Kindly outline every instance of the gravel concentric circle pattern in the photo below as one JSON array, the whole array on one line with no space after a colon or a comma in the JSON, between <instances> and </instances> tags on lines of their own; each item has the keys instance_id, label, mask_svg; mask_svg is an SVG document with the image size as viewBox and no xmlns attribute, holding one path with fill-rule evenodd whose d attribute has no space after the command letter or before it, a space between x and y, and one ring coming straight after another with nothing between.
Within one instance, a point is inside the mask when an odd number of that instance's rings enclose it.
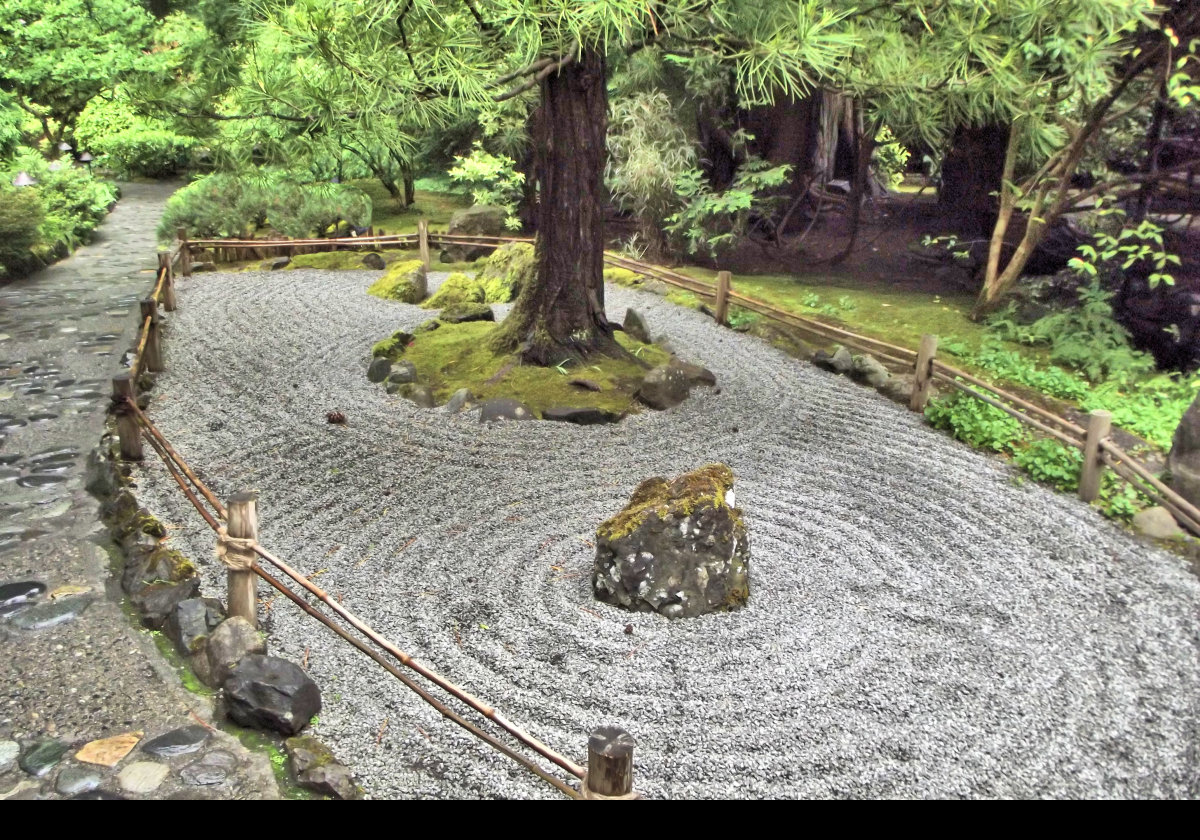
<instances>
[{"instance_id":1,"label":"gravel concentric circle pattern","mask_svg":"<svg viewBox=\"0 0 1200 840\"><path fill-rule=\"evenodd\" d=\"M475 417L421 409L365 380L372 342L431 317L429 312L364 294L375 273L300 271L200 276L183 282L166 341L167 363L149 411L177 448L223 496L244 487L261 490L262 541L400 645L580 762L595 725L622 724L638 739L636 786L649 797L1185 797L1199 794L1200 585L1181 560L1132 539L1075 499L1014 481L1010 469L923 426L920 418L866 390L648 294L610 287L608 307L617 319L632 304L688 358L712 368L722 392L700 391L677 410L633 416L619 425L587 428L544 422L482 426ZM272 650L309 666L326 699L316 730L358 774L373 797L556 797L550 788L447 722L356 651L260 584ZM674 622L593 602L589 585L594 527L621 507L638 481L655 474L674 475L718 459L734 467L751 540L751 603L736 613ZM207 591L224 595L223 573L210 558L213 539L156 461L139 472L144 498L175 526L172 542L204 562ZM330 426L323 415L334 407L347 414L347 427Z\"/></svg>"}]
</instances>

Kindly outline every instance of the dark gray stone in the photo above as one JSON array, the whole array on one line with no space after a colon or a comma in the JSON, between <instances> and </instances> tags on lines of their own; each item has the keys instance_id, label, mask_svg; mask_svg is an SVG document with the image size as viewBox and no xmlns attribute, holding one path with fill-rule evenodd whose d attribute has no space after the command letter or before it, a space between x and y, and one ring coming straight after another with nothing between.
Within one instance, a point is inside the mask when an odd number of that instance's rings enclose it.
<instances>
[{"instance_id":1,"label":"dark gray stone","mask_svg":"<svg viewBox=\"0 0 1200 840\"><path fill-rule=\"evenodd\" d=\"M593 380L582 378L572 378L568 380L567 384L585 391L598 392L602 390L602 386Z\"/></svg>"},{"instance_id":2,"label":"dark gray stone","mask_svg":"<svg viewBox=\"0 0 1200 840\"><path fill-rule=\"evenodd\" d=\"M21 581L9 583L0 584L0 607L29 602L46 592L47 587L44 583L37 581Z\"/></svg>"},{"instance_id":3,"label":"dark gray stone","mask_svg":"<svg viewBox=\"0 0 1200 840\"><path fill-rule=\"evenodd\" d=\"M267 653L267 646L263 637L250 622L243 618L236 616L225 620L211 633L205 648L205 656L208 661L211 684L218 685L224 682L230 674L232 669L240 660L249 655L259 655Z\"/></svg>"},{"instance_id":4,"label":"dark gray stone","mask_svg":"<svg viewBox=\"0 0 1200 840\"><path fill-rule=\"evenodd\" d=\"M366 268L374 270L382 270L386 268L386 263L381 254L372 252L364 255L362 259L362 263Z\"/></svg>"},{"instance_id":5,"label":"dark gray stone","mask_svg":"<svg viewBox=\"0 0 1200 840\"><path fill-rule=\"evenodd\" d=\"M813 357L813 363L818 367L839 374L845 374L849 372L853 364L853 357L845 347L838 345L831 354L823 350L818 350Z\"/></svg>"},{"instance_id":6,"label":"dark gray stone","mask_svg":"<svg viewBox=\"0 0 1200 840\"><path fill-rule=\"evenodd\" d=\"M453 212L447 227L447 234L469 235L498 237L504 234L505 211L501 208L483 205L476 205ZM491 253L495 246L487 245L448 245L441 251L440 258L442 262L459 262L472 261Z\"/></svg>"},{"instance_id":7,"label":"dark gray stone","mask_svg":"<svg viewBox=\"0 0 1200 840\"><path fill-rule=\"evenodd\" d=\"M90 594L81 594L35 604L11 617L9 621L12 626L24 630L38 630L56 626L73 620L85 611L95 598Z\"/></svg>"},{"instance_id":8,"label":"dark gray stone","mask_svg":"<svg viewBox=\"0 0 1200 840\"><path fill-rule=\"evenodd\" d=\"M693 387L698 385L712 387L716 385L716 377L709 369L677 358L672 358L671 364L681 370Z\"/></svg>"},{"instance_id":9,"label":"dark gray stone","mask_svg":"<svg viewBox=\"0 0 1200 840\"><path fill-rule=\"evenodd\" d=\"M915 386L915 376L911 374L899 374L888 378L883 384L877 387L879 393L893 401L906 406L910 404L913 390Z\"/></svg>"},{"instance_id":10,"label":"dark gray stone","mask_svg":"<svg viewBox=\"0 0 1200 840\"><path fill-rule=\"evenodd\" d=\"M480 415L480 422L519 420L529 420L536 419L528 407L518 401L508 398L493 398L482 403Z\"/></svg>"},{"instance_id":11,"label":"dark gray stone","mask_svg":"<svg viewBox=\"0 0 1200 840\"><path fill-rule=\"evenodd\" d=\"M184 767L180 772L180 777L185 784L193 786L209 786L221 784L227 780L228 776L237 766L237 758L230 753L223 751L214 751Z\"/></svg>"},{"instance_id":12,"label":"dark gray stone","mask_svg":"<svg viewBox=\"0 0 1200 840\"><path fill-rule=\"evenodd\" d=\"M463 388L456 391L443 406L444 410L448 413L458 413L465 410L469 410L472 406L473 396L469 389Z\"/></svg>"},{"instance_id":13,"label":"dark gray stone","mask_svg":"<svg viewBox=\"0 0 1200 840\"><path fill-rule=\"evenodd\" d=\"M339 800L353 800L361 798L361 791L354 782L351 771L336 760L331 750L324 744L312 736L298 736L285 740L285 750L289 758L289 769L300 786Z\"/></svg>"},{"instance_id":14,"label":"dark gray stone","mask_svg":"<svg viewBox=\"0 0 1200 840\"><path fill-rule=\"evenodd\" d=\"M412 383L416 381L416 371L414 365L408 361L400 361L393 365L390 372L387 377L388 384L395 384L399 385Z\"/></svg>"},{"instance_id":15,"label":"dark gray stone","mask_svg":"<svg viewBox=\"0 0 1200 840\"><path fill-rule=\"evenodd\" d=\"M170 731L144 743L141 748L143 753L163 758L170 758L198 751L208 741L211 732L205 727L197 724L193 724Z\"/></svg>"},{"instance_id":16,"label":"dark gray stone","mask_svg":"<svg viewBox=\"0 0 1200 840\"><path fill-rule=\"evenodd\" d=\"M403 397L423 408L433 408L437 405L432 389L427 385L419 383L412 383L408 384L394 386L396 389L395 393L399 393Z\"/></svg>"},{"instance_id":17,"label":"dark gray stone","mask_svg":"<svg viewBox=\"0 0 1200 840\"><path fill-rule=\"evenodd\" d=\"M636 395L641 402L655 410L665 410L681 403L689 396L691 384L685 372L677 365L669 363L654 368L646 375Z\"/></svg>"},{"instance_id":18,"label":"dark gray stone","mask_svg":"<svg viewBox=\"0 0 1200 840\"><path fill-rule=\"evenodd\" d=\"M229 717L241 725L293 735L298 734L321 709L320 692L315 682L298 666L284 659L254 654L244 657L236 664L223 686Z\"/></svg>"},{"instance_id":19,"label":"dark gray stone","mask_svg":"<svg viewBox=\"0 0 1200 840\"><path fill-rule=\"evenodd\" d=\"M71 796L92 791L99 787L102 780L101 775L93 769L77 765L73 765L65 768L60 772L55 783L55 790L65 796Z\"/></svg>"},{"instance_id":20,"label":"dark gray stone","mask_svg":"<svg viewBox=\"0 0 1200 840\"><path fill-rule=\"evenodd\" d=\"M392 361L385 357L377 357L370 362L367 373L368 380L373 383L380 383L387 379L391 371L392 365Z\"/></svg>"},{"instance_id":21,"label":"dark gray stone","mask_svg":"<svg viewBox=\"0 0 1200 840\"><path fill-rule=\"evenodd\" d=\"M1154 539L1170 539L1183 537L1184 533L1175 518L1166 508L1159 506L1154 506L1141 511L1134 516L1131 524L1135 531Z\"/></svg>"},{"instance_id":22,"label":"dark gray stone","mask_svg":"<svg viewBox=\"0 0 1200 840\"><path fill-rule=\"evenodd\" d=\"M280 270L287 267L291 262L290 257L284 256L266 260L262 263L262 267L269 271L273 271Z\"/></svg>"},{"instance_id":23,"label":"dark gray stone","mask_svg":"<svg viewBox=\"0 0 1200 840\"><path fill-rule=\"evenodd\" d=\"M165 624L168 617L181 602L197 597L199 590L199 577L191 577L179 582L164 581L147 584L135 592L130 594L130 601L140 615L144 624L153 629L161 629Z\"/></svg>"},{"instance_id":24,"label":"dark gray stone","mask_svg":"<svg viewBox=\"0 0 1200 840\"><path fill-rule=\"evenodd\" d=\"M224 611L219 601L214 599L194 598L179 603L171 613L164 628L164 632L175 644L181 654L195 654L202 650L209 635L225 618Z\"/></svg>"},{"instance_id":25,"label":"dark gray stone","mask_svg":"<svg viewBox=\"0 0 1200 840\"><path fill-rule=\"evenodd\" d=\"M622 326L625 332L632 338L640 342L648 344L652 342L649 330L643 317L634 308L627 308Z\"/></svg>"},{"instance_id":26,"label":"dark gray stone","mask_svg":"<svg viewBox=\"0 0 1200 840\"><path fill-rule=\"evenodd\" d=\"M19 765L22 770L35 777L41 777L45 775L57 765L68 750L67 744L54 738L42 737L33 741L26 746L19 759Z\"/></svg>"},{"instance_id":27,"label":"dark gray stone","mask_svg":"<svg viewBox=\"0 0 1200 840\"><path fill-rule=\"evenodd\" d=\"M579 425L596 425L617 422L622 418L620 414L592 407L550 407L543 412L543 420L573 423Z\"/></svg>"},{"instance_id":28,"label":"dark gray stone","mask_svg":"<svg viewBox=\"0 0 1200 840\"><path fill-rule=\"evenodd\" d=\"M71 800L82 800L125 801L126 797L113 792L102 790L94 790L80 793L70 797Z\"/></svg>"},{"instance_id":29,"label":"dark gray stone","mask_svg":"<svg viewBox=\"0 0 1200 840\"><path fill-rule=\"evenodd\" d=\"M493 310L489 305L481 303L458 303L440 311L438 319L449 324L455 324L471 322L494 321L495 317Z\"/></svg>"},{"instance_id":30,"label":"dark gray stone","mask_svg":"<svg viewBox=\"0 0 1200 840\"><path fill-rule=\"evenodd\" d=\"M849 374L854 380L878 389L884 385L891 376L890 372L876 359L868 354L861 354L853 358Z\"/></svg>"},{"instance_id":31,"label":"dark gray stone","mask_svg":"<svg viewBox=\"0 0 1200 840\"><path fill-rule=\"evenodd\" d=\"M593 589L596 599L631 610L656 612L669 618L690 617L744 606L749 596L749 547L741 511L734 506L733 473L725 464L713 464L669 482L660 476L643 482L635 490L628 507L598 527L593 575Z\"/></svg>"},{"instance_id":32,"label":"dark gray stone","mask_svg":"<svg viewBox=\"0 0 1200 840\"><path fill-rule=\"evenodd\" d=\"M1174 433L1172 444L1167 457L1167 467L1170 473L1170 482L1174 490L1196 505L1200 505L1200 396L1198 396L1184 413Z\"/></svg>"}]
</instances>

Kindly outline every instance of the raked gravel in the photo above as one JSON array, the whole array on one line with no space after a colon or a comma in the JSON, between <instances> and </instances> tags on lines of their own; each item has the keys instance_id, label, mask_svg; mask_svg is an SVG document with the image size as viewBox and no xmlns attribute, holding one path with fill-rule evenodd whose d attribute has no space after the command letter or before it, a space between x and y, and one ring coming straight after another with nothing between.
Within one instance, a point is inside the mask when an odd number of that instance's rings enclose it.
<instances>
[{"instance_id":1,"label":"raked gravel","mask_svg":"<svg viewBox=\"0 0 1200 840\"><path fill-rule=\"evenodd\" d=\"M926 427L919 417L867 390L648 294L609 287L609 311L618 319L631 304L686 357L715 371L722 391L699 390L681 407L598 428L536 422L481 426L476 417L421 409L365 380L372 342L430 318L429 312L365 295L375 272L300 271L202 275L183 281L166 342L167 363L149 412L175 445L222 496L243 488L260 489L261 540L397 643L579 762L591 728L618 723L637 737L636 787L649 797L1191 797L1200 794L1200 584L1179 558L1135 540L1073 498L1014 481L1010 469ZM385 673L289 603L260 586L272 651L307 664L326 702L315 731L357 772L373 797L556 797L550 788L449 723ZM589 582L595 525L621 508L638 481L656 474L671 476L717 459L733 466L751 540L751 601L739 612L678 622L593 602ZM224 595L223 574L211 558L212 537L156 461L138 471L143 497L172 524L172 542L203 562L207 592ZM330 426L323 415L337 407L349 425Z\"/></svg>"}]
</instances>

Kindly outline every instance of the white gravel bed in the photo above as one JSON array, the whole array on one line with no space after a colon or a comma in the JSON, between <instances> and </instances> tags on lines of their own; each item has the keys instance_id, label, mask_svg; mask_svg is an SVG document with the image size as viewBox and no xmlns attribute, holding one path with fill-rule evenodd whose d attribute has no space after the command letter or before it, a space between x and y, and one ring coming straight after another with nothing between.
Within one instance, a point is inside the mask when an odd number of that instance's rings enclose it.
<instances>
[{"instance_id":1,"label":"white gravel bed","mask_svg":"<svg viewBox=\"0 0 1200 840\"><path fill-rule=\"evenodd\" d=\"M372 342L432 317L427 311L366 296L374 272L297 271L198 276L182 283L166 341L167 364L149 412L178 449L223 496L245 487L261 490L262 541L398 644L581 762L588 732L601 723L625 726L637 738L636 785L649 797L1195 797L1199 792L1200 584L1181 559L1138 542L1073 498L1015 481L1008 467L959 445L874 393L649 294L609 287L609 312L617 318L632 304L687 357L715 371L721 392L700 389L682 407L596 428L536 421L488 426L389 396L365 377ZM356 771L373 797L542 797L553 790L446 721L359 653L262 585L272 651L309 665L326 703L315 731ZM736 613L674 622L593 602L589 582L595 525L621 508L638 481L656 474L671 476L718 459L733 466L751 541L751 601ZM224 596L223 572L211 559L212 537L156 461L139 471L142 497L173 525L171 542L204 562L205 591ZM330 426L323 415L336 407L348 416L347 427Z\"/></svg>"}]
</instances>

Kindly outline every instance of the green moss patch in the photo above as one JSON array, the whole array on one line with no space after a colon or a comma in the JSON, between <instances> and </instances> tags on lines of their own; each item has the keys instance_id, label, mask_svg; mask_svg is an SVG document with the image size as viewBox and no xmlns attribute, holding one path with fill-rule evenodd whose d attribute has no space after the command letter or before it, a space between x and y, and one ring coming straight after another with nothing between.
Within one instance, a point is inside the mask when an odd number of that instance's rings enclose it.
<instances>
[{"instance_id":1,"label":"green moss patch","mask_svg":"<svg viewBox=\"0 0 1200 840\"><path fill-rule=\"evenodd\" d=\"M611 541L633 533L652 513L661 519L672 513L682 519L702 507L720 507L726 504L726 493L733 487L734 475L727 465L718 463L708 465L692 472L681 475L672 481L659 477L649 478L637 486L626 508L597 528L597 537ZM740 518L740 513L734 508L735 518Z\"/></svg>"},{"instance_id":2,"label":"green moss patch","mask_svg":"<svg viewBox=\"0 0 1200 840\"><path fill-rule=\"evenodd\" d=\"M407 260L402 262L396 262L389 266L383 275L368 288L368 294L381 298L417 305L425 296L427 287L425 269L420 260Z\"/></svg>"},{"instance_id":3,"label":"green moss patch","mask_svg":"<svg viewBox=\"0 0 1200 840\"><path fill-rule=\"evenodd\" d=\"M508 303L516 298L522 286L532 281L536 268L534 247L527 243L510 243L497 248L490 256L477 278L484 292L484 301L490 303Z\"/></svg>"},{"instance_id":4,"label":"green moss patch","mask_svg":"<svg viewBox=\"0 0 1200 840\"><path fill-rule=\"evenodd\" d=\"M475 279L461 272L457 272L450 275L430 298L421 304L422 308L430 309L435 308L442 308L465 303L485 303L486 295L483 286Z\"/></svg>"},{"instance_id":5,"label":"green moss patch","mask_svg":"<svg viewBox=\"0 0 1200 840\"><path fill-rule=\"evenodd\" d=\"M469 322L458 324L444 324L436 330L420 332L408 346L402 357L414 365L419 380L430 386L438 403L445 403L455 391L466 387L478 400L505 397L521 401L540 417L548 407L595 408L614 413L637 412L640 406L633 398L649 367L668 363L669 354L657 346L642 344L619 332L616 339L636 358L593 358L583 363L548 368L519 364L513 356L492 351L488 342L498 325L488 322ZM575 377L588 379L601 387L598 392L568 384Z\"/></svg>"},{"instance_id":6,"label":"green moss patch","mask_svg":"<svg viewBox=\"0 0 1200 840\"><path fill-rule=\"evenodd\" d=\"M366 270L367 266L363 265L363 259L367 252L363 251L335 251L296 255L283 270L306 269L345 270Z\"/></svg>"}]
</instances>

